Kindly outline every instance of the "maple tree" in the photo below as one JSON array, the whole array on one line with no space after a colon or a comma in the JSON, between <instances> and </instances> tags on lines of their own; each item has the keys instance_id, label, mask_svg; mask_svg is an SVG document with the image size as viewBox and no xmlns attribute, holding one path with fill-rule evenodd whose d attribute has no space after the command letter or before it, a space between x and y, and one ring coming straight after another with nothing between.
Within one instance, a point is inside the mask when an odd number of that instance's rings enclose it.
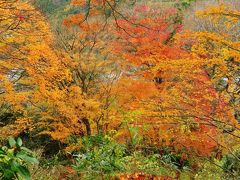
<instances>
[{"instance_id":1,"label":"maple tree","mask_svg":"<svg viewBox=\"0 0 240 180\"><path fill-rule=\"evenodd\" d=\"M222 5L215 7L210 8L204 11L199 11L198 14L204 16L201 18L210 18L214 20L216 24L215 26L218 26L218 22L223 21L224 26L230 31L226 32L220 32L216 31L211 33L207 32L203 32L195 35L199 40L203 42L201 47L197 44L195 50L197 54L201 48L202 54L203 54L205 50L205 55L209 58L214 59L212 64L209 66L211 76L215 84L219 91L226 95L227 93L232 106L235 110L235 116L238 120L238 113L239 109L238 105L239 97L238 93L239 89L238 85L239 83L239 67L238 69L239 63L239 44L238 35L231 30L237 29L239 21L239 11L233 10L229 7L222 4ZM213 54L211 54L209 50L205 49L210 46L212 46L212 50Z\"/></svg>"},{"instance_id":2,"label":"maple tree","mask_svg":"<svg viewBox=\"0 0 240 180\"><path fill-rule=\"evenodd\" d=\"M3 85L1 98L2 106L6 103L13 104L12 108L14 108L16 112L21 109L21 103L24 104L25 98L29 95L26 91L27 89L32 90L31 85L33 84L28 79L28 73L33 73L34 63L37 63L35 58L30 56L34 51L36 49L43 48L39 42L40 39L48 36L49 35L43 36L44 30L48 29L47 25L43 23L42 19L36 15L34 21L34 18L30 19L28 23L27 19L32 15L33 8L27 3L25 3L18 1L1 1L1 12L4 16L1 22L1 40L1 52L2 56L1 67L1 71L2 85ZM41 33L36 31L39 25L42 26L42 36ZM36 61L29 61L32 63L30 64L26 61L32 59ZM40 20L39 24L35 23L36 20ZM29 71L26 74L26 68ZM15 91L19 92L15 95ZM25 38L29 35L29 38Z\"/></svg>"},{"instance_id":3,"label":"maple tree","mask_svg":"<svg viewBox=\"0 0 240 180\"><path fill-rule=\"evenodd\" d=\"M107 47L108 43L112 41L109 37L111 26L104 26L102 21L93 19L86 24L79 22L79 15L73 15L63 21L62 31L57 31L57 34L61 37L57 44L58 47L65 49L65 56L69 58L69 62L68 65L73 74L74 83L81 88L82 92L87 99L93 99L99 104L98 111L93 118L84 120L88 127L88 134L90 135L92 131L99 133L105 133L106 127L110 122L111 113L114 100L115 95L112 91L112 87L121 74L120 70L118 68L119 58L110 52Z\"/></svg>"},{"instance_id":4,"label":"maple tree","mask_svg":"<svg viewBox=\"0 0 240 180\"><path fill-rule=\"evenodd\" d=\"M206 62L201 59L206 55L201 51L199 58L196 54L188 52L181 47L186 43L181 40L175 43L174 35L182 30L182 22L176 9L170 9L164 12L156 10L152 7L136 3L132 10L123 10L125 6L121 6L114 1L93 1L89 2L77 0L72 2L72 5L87 8L85 13L78 13L65 20L64 24L68 27L76 25L82 31L79 36L83 38L88 37L93 44L98 43L96 38L102 30L108 32L112 29L113 33L117 38L116 42L107 41L113 44L113 50L114 54L121 54L121 58L126 60L120 65L123 68L131 66L126 71L137 77L139 82L141 78L146 79L138 84L136 80L131 82L135 84L136 90L131 84L128 90L129 96L121 95L118 89L118 102L126 105L127 101L130 100L127 109L133 109L142 111L142 124L147 124L147 120L151 124L156 124L159 122L166 125L160 125L157 131L162 128L166 129L161 136L166 136L169 142L176 138L172 135L179 131L183 133L181 138L177 138L178 143L188 148L194 147L203 154L208 154L216 148L217 144L214 139L218 133L219 129L225 130L223 126L228 125L230 129L236 127L236 122L231 112L225 113L229 110L225 98L218 94L205 67L210 61ZM146 103L146 96L141 95L141 90L144 83L146 88L152 88L154 94L152 99ZM195 139L202 133L206 135L201 139ZM202 142L209 142L209 146L203 147ZM167 135L168 129L176 129L174 131ZM127 81L131 81L130 77L126 77ZM150 81L147 86L144 81ZM81 48L90 46L87 44ZM130 73L134 67L136 70ZM150 137L156 136L150 133ZM230 117L231 123L227 122ZM121 90L121 86L116 85ZM131 90L135 93L131 95ZM125 72L122 77L126 76ZM190 144L186 141L190 140ZM196 70L192 71L193 67Z\"/></svg>"},{"instance_id":5,"label":"maple tree","mask_svg":"<svg viewBox=\"0 0 240 180\"><path fill-rule=\"evenodd\" d=\"M193 148L202 154L210 154L219 144L215 138L218 139L217 134L228 133L234 136L238 136L238 126L233 114L233 110L227 105L227 99L217 92L205 67L211 64L212 61L203 60L204 53L201 51L199 57L184 50L179 45L169 42L168 38L173 36L170 28L172 24L161 24L161 31L155 31L156 27L152 27L154 22L150 21L149 29L141 27L131 27L131 24L123 21L121 27L124 27L124 30L129 29L132 34L124 32L120 32L123 44L118 53L125 51L125 58L139 67L138 74L141 70L144 77L149 80L153 80L158 87L160 91L158 100L155 100L155 108L154 112L148 111L145 116L151 118L142 118L142 126L150 123L155 131L151 135L147 129L147 134L152 138L157 135L160 139L159 143L168 139L168 144L172 141L176 141L178 145L187 148ZM181 30L181 25L174 24L177 31ZM206 147L203 142L209 142ZM160 133L162 128L166 130ZM145 112L148 107L144 106ZM155 126L159 123L159 127ZM202 138L198 138L200 134ZM174 136L177 134L176 139ZM170 29L170 31L165 31Z\"/></svg>"},{"instance_id":6,"label":"maple tree","mask_svg":"<svg viewBox=\"0 0 240 180\"><path fill-rule=\"evenodd\" d=\"M106 172L120 172L121 167L115 168L104 164L96 169L95 164L107 163L116 163L128 167L126 162L133 163L138 163L142 160L148 162L146 166L138 165L138 170L143 167L147 169L148 163L156 165L157 169L166 168L166 163L175 164L172 177L178 178L185 167L191 168L193 174L200 169L201 163L210 166L216 162L217 167L223 167L223 173L228 172L232 178L239 172L234 162L238 159L238 146L240 137L239 114L239 72L240 46L238 33L240 16L239 10L235 9L223 4L196 12L196 19L201 20L202 24L194 29L188 29L185 25L184 13L194 0L171 2L166 7L160 8L160 2L153 0L149 1L81 0L73 0L64 9L63 22L59 21L48 23L48 16L44 17L30 2L18 0L0 0L0 76L0 116L1 120L0 129L1 139L5 139L9 136L32 136L47 135L52 139L64 144L66 157L74 158L72 152L81 152L77 158L76 171L83 172L90 167L102 173L102 178ZM229 171L228 162L233 164ZM106 156L105 151L110 153Z\"/></svg>"},{"instance_id":7,"label":"maple tree","mask_svg":"<svg viewBox=\"0 0 240 180\"><path fill-rule=\"evenodd\" d=\"M1 61L1 67L5 69L2 73L3 86L2 89L3 92L1 96L3 104L7 103L15 112L20 112L20 116L15 121L2 128L1 132L5 137L12 133L17 134L24 131L28 131L43 134L48 134L56 139L63 140L73 132L77 134L84 132L81 122L86 116L90 116L97 104L93 101L84 99L81 90L78 86L72 85L72 73L65 64L66 60L61 54L55 51L50 47L52 42L52 35L47 24L42 16L34 11L34 16L32 13L34 9L28 3L19 1L7 2L7 4L17 8L16 12L11 10L13 18L15 13L24 12L23 16L27 18L21 21L17 31L8 30L10 39L4 39L2 50L10 55L14 55L13 57L3 56L8 59ZM3 14L10 13L8 8L3 8ZM20 131L15 131L16 125ZM19 88L23 83L24 87L20 89ZM41 35L38 29L41 27ZM81 110L75 111L76 107ZM3 1L3 6L7 1ZM7 24L13 22L10 20ZM28 34L24 34L28 31Z\"/></svg>"}]
</instances>

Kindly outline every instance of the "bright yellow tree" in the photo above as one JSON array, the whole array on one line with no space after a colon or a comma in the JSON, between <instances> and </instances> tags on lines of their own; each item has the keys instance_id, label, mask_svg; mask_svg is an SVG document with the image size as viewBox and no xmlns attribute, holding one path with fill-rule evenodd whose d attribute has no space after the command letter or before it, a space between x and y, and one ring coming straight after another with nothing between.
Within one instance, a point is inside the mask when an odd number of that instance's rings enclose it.
<instances>
[{"instance_id":1,"label":"bright yellow tree","mask_svg":"<svg viewBox=\"0 0 240 180\"><path fill-rule=\"evenodd\" d=\"M20 1L9 1L1 0L1 14L4 15L1 24L1 77L2 81L1 86L1 101L3 105L6 103L11 110L20 114L14 121L9 123L5 126L1 127L1 135L2 137L14 134L16 135L24 131L36 134L49 134L53 139L63 140L71 134L79 135L85 133L83 122L85 118L92 118L95 114L98 104L94 101L85 98L80 87L73 83L73 74L67 65L69 59L64 57L64 54L55 51L51 48L53 39L50 29L43 16L28 3Z\"/></svg>"}]
</instances>

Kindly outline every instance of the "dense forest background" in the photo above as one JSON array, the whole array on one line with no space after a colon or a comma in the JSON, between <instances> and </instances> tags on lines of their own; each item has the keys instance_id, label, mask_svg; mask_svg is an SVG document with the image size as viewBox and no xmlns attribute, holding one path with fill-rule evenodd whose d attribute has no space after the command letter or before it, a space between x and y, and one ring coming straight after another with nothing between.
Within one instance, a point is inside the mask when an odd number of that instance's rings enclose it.
<instances>
[{"instance_id":1,"label":"dense forest background","mask_svg":"<svg viewBox=\"0 0 240 180\"><path fill-rule=\"evenodd\" d=\"M235 0L88 0L0 0L0 156L0 179L136 179L240 179L240 1Z\"/></svg>"}]
</instances>

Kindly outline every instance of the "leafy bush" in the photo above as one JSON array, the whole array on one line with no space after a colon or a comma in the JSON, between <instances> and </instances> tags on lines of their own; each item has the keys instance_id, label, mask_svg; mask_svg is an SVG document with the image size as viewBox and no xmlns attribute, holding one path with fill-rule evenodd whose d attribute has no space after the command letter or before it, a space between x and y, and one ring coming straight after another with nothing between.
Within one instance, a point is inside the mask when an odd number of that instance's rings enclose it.
<instances>
[{"instance_id":1,"label":"leafy bush","mask_svg":"<svg viewBox=\"0 0 240 180\"><path fill-rule=\"evenodd\" d=\"M199 164L199 168L196 169L196 172L194 172L194 179L203 180L210 179L219 180L223 180L225 175L222 168L221 167L221 161L216 159L208 160L208 161L205 159L200 159L196 158L195 161L197 161Z\"/></svg>"},{"instance_id":2,"label":"leafy bush","mask_svg":"<svg viewBox=\"0 0 240 180\"><path fill-rule=\"evenodd\" d=\"M105 137L99 136L92 136L94 137L87 138L87 137L83 138L83 147L79 153L80 154L74 155L77 157L76 160L77 161L75 166L74 167L75 169L80 175L84 179L97 179L95 178L100 177L103 179L107 179L111 177L114 173L122 171L124 166L123 165L121 160L124 155L126 151L125 146L118 144L113 141L112 141Z\"/></svg>"},{"instance_id":3,"label":"leafy bush","mask_svg":"<svg viewBox=\"0 0 240 180\"><path fill-rule=\"evenodd\" d=\"M168 164L173 168L177 170L185 169L189 167L190 166L189 162L190 163L187 159L185 160L181 158L183 157L179 154L168 153L170 154L166 154L161 157L161 159L163 162Z\"/></svg>"},{"instance_id":4,"label":"leafy bush","mask_svg":"<svg viewBox=\"0 0 240 180\"><path fill-rule=\"evenodd\" d=\"M9 180L14 179L23 179L25 180L30 179L30 173L27 167L27 164L32 163L30 164L38 163L38 160L33 156L33 152L26 148L22 146L22 142L21 138L18 138L17 141L13 138L9 138L9 146L11 147L4 146L0 147L0 178Z\"/></svg>"},{"instance_id":5,"label":"leafy bush","mask_svg":"<svg viewBox=\"0 0 240 180\"><path fill-rule=\"evenodd\" d=\"M132 151L132 149L127 149L128 146L119 144L112 140L107 137L97 136L90 137L84 137L82 141L82 148L79 153L76 154L76 163L74 167L82 179L109 179L112 177L122 173L131 173L129 174L142 173L149 174L159 176L165 176L176 177L176 171L173 167L162 160L162 156L159 154L144 154L143 151L139 150Z\"/></svg>"},{"instance_id":6,"label":"leafy bush","mask_svg":"<svg viewBox=\"0 0 240 180\"><path fill-rule=\"evenodd\" d=\"M225 155L222 160L223 162L223 166L222 166L225 172L229 174L230 176L234 176L236 179L240 178L240 150L238 150L230 154Z\"/></svg>"},{"instance_id":7,"label":"leafy bush","mask_svg":"<svg viewBox=\"0 0 240 180\"><path fill-rule=\"evenodd\" d=\"M161 163L160 158L161 158L159 154L154 154L145 156L142 152L138 151L134 152L130 155L123 158L122 161L124 165L125 172L133 174L141 172L147 174L149 174L157 176L170 176L174 177L175 175L174 171L172 169L165 166Z\"/></svg>"}]
</instances>

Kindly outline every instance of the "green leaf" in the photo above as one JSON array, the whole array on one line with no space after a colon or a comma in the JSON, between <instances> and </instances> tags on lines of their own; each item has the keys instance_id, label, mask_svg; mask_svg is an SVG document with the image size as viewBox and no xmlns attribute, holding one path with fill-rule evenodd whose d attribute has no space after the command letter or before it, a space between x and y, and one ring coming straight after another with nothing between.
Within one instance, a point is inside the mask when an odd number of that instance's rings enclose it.
<instances>
[{"instance_id":1,"label":"green leaf","mask_svg":"<svg viewBox=\"0 0 240 180\"><path fill-rule=\"evenodd\" d=\"M16 140L15 142L14 138L10 137L8 141L10 146L12 147L16 145Z\"/></svg>"},{"instance_id":2,"label":"green leaf","mask_svg":"<svg viewBox=\"0 0 240 180\"><path fill-rule=\"evenodd\" d=\"M8 149L6 146L2 146L2 151L6 152Z\"/></svg>"},{"instance_id":3,"label":"green leaf","mask_svg":"<svg viewBox=\"0 0 240 180\"><path fill-rule=\"evenodd\" d=\"M8 166L8 164L4 162L0 162L0 170L4 171L2 170L6 171L4 170L8 169L9 164Z\"/></svg>"},{"instance_id":4,"label":"green leaf","mask_svg":"<svg viewBox=\"0 0 240 180\"><path fill-rule=\"evenodd\" d=\"M13 179L14 177L14 171L11 170L11 165L7 162L8 163L0 162L0 174L3 178L4 179Z\"/></svg>"},{"instance_id":5,"label":"green leaf","mask_svg":"<svg viewBox=\"0 0 240 180\"><path fill-rule=\"evenodd\" d=\"M24 180L30 180L31 178L29 170L25 167L21 165L20 165L18 166L17 167L17 172L20 176L24 178Z\"/></svg>"},{"instance_id":6,"label":"green leaf","mask_svg":"<svg viewBox=\"0 0 240 180\"><path fill-rule=\"evenodd\" d=\"M29 149L25 147L20 147L21 150L25 151L30 154L34 153Z\"/></svg>"},{"instance_id":7,"label":"green leaf","mask_svg":"<svg viewBox=\"0 0 240 180\"><path fill-rule=\"evenodd\" d=\"M110 17L112 13L111 9L107 9L105 12L106 17L109 18Z\"/></svg>"},{"instance_id":8,"label":"green leaf","mask_svg":"<svg viewBox=\"0 0 240 180\"><path fill-rule=\"evenodd\" d=\"M5 154L7 153L3 150L1 149L0 149L0 155Z\"/></svg>"},{"instance_id":9,"label":"green leaf","mask_svg":"<svg viewBox=\"0 0 240 180\"><path fill-rule=\"evenodd\" d=\"M16 172L17 172L18 168L17 167L21 165L15 160L12 160L10 161L11 169L12 170Z\"/></svg>"},{"instance_id":10,"label":"green leaf","mask_svg":"<svg viewBox=\"0 0 240 180\"><path fill-rule=\"evenodd\" d=\"M14 177L14 172L9 169L5 169L3 175L4 179L13 179Z\"/></svg>"},{"instance_id":11,"label":"green leaf","mask_svg":"<svg viewBox=\"0 0 240 180\"><path fill-rule=\"evenodd\" d=\"M26 162L34 164L36 163L37 164L40 162L35 158L30 156L23 152L20 152L16 154L16 158L17 157L25 161Z\"/></svg>"},{"instance_id":12,"label":"green leaf","mask_svg":"<svg viewBox=\"0 0 240 180\"><path fill-rule=\"evenodd\" d=\"M19 136L17 140L17 144L20 148L21 147L23 143L21 138Z\"/></svg>"}]
</instances>

